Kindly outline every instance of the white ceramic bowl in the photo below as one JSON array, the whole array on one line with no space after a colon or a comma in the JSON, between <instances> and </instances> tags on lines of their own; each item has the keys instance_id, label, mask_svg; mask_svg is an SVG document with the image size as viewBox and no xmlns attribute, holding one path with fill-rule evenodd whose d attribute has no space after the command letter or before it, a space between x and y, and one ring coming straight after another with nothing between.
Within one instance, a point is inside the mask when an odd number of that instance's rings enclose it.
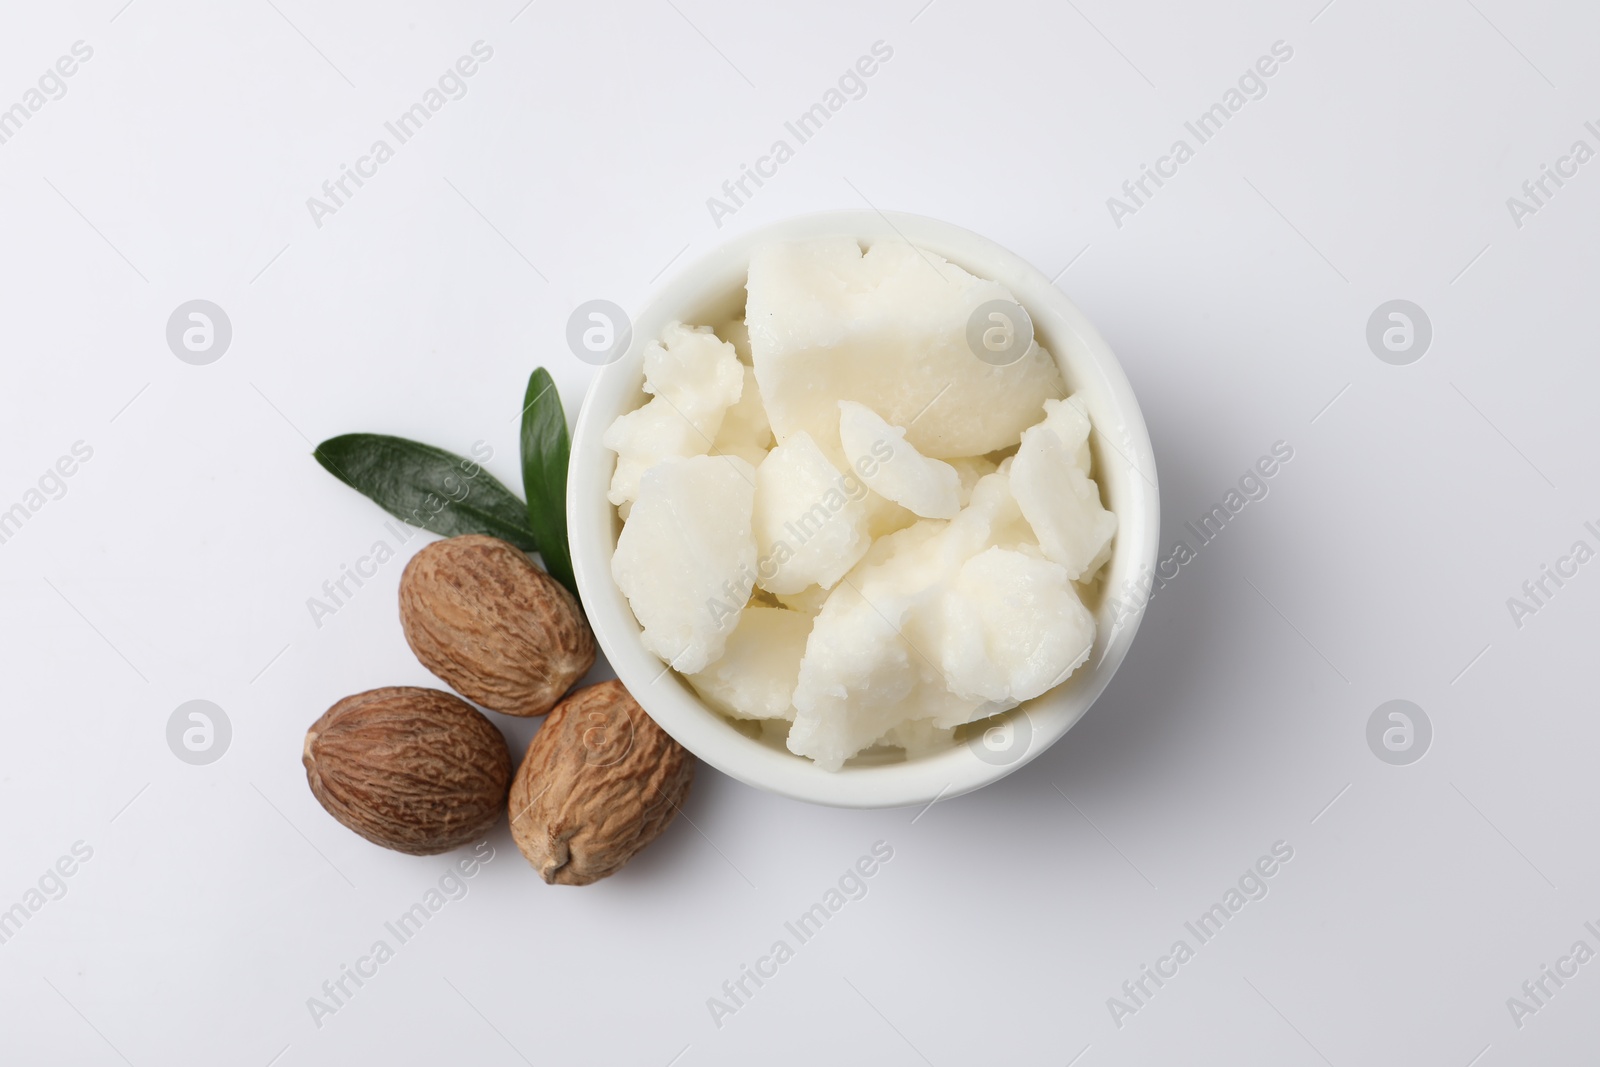
<instances>
[{"instance_id":1,"label":"white ceramic bowl","mask_svg":"<svg viewBox=\"0 0 1600 1067\"><path fill-rule=\"evenodd\" d=\"M1076 307L1035 268L1003 247L960 227L918 216L847 210L794 218L736 237L664 283L634 320L631 346L623 356L598 372L574 430L568 493L569 531L575 574L595 636L620 679L653 719L700 759L747 784L811 802L859 808L923 804L975 790L1014 771L1049 747L1083 716L1117 671L1139 627L1137 612L1117 626L1108 590L1127 597L1140 575L1155 566L1159 523L1154 457L1138 403L1114 354ZM910 760L897 753L864 754L832 773L770 741L753 736L703 704L689 685L643 647L637 622L611 574L610 564L621 524L606 496L616 457L600 441L614 418L644 403L642 350L670 321L714 325L735 317L744 307L747 267L753 250L764 243L844 234L870 243L905 240L1008 288L1032 316L1036 338L1060 363L1070 391L1084 400L1096 431L1092 443L1094 470L1105 504L1118 516L1118 529L1098 600L1088 603L1099 621L1096 643L1088 662L1059 687L982 726L964 728L952 748Z\"/></svg>"}]
</instances>

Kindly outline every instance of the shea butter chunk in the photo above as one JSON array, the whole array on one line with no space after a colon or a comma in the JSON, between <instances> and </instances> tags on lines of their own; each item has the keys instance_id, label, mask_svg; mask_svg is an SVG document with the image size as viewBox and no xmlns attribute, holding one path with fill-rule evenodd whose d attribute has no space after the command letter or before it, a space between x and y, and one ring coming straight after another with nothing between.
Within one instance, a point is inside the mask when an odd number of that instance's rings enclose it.
<instances>
[{"instance_id":1,"label":"shea butter chunk","mask_svg":"<svg viewBox=\"0 0 1600 1067\"><path fill-rule=\"evenodd\" d=\"M642 627L645 647L681 672L692 675L719 658L750 594L757 557L752 525L755 471L737 457L698 456L665 460L643 473L637 498L619 536L611 572Z\"/></svg>"},{"instance_id":2,"label":"shea butter chunk","mask_svg":"<svg viewBox=\"0 0 1600 1067\"><path fill-rule=\"evenodd\" d=\"M827 450L838 440L840 399L864 403L890 424L908 427L907 440L924 456L943 458L978 455L1015 445L1023 429L1039 420L1042 402L1066 394L1055 360L1037 344L1018 362L999 368L976 358L966 338L968 320L982 302L1011 298L1004 286L977 278L936 255L891 238L878 240L864 253L854 238L824 238L802 242L767 245L753 255L749 272L746 317L753 362L774 432L780 442L800 431L809 432Z\"/></svg>"},{"instance_id":3,"label":"shea butter chunk","mask_svg":"<svg viewBox=\"0 0 1600 1067\"><path fill-rule=\"evenodd\" d=\"M1075 395L1062 400L1048 400L1044 404L1045 418L1044 425L1049 427L1061 441L1073 458L1075 465L1087 476L1091 470L1091 456L1089 442L1092 426L1086 410L1082 403Z\"/></svg>"},{"instance_id":4,"label":"shea butter chunk","mask_svg":"<svg viewBox=\"0 0 1600 1067\"><path fill-rule=\"evenodd\" d=\"M737 402L727 409L717 433L712 451L722 454L736 455L758 466L774 442L753 370L746 365L743 369L743 388Z\"/></svg>"},{"instance_id":5,"label":"shea butter chunk","mask_svg":"<svg viewBox=\"0 0 1600 1067\"><path fill-rule=\"evenodd\" d=\"M1017 702L1031 699L1065 680L1089 655L1096 631L1093 617L1080 600L1065 569L1057 563L1005 548L990 548L969 559L932 609L928 627L922 628L951 690L976 701Z\"/></svg>"},{"instance_id":6,"label":"shea butter chunk","mask_svg":"<svg viewBox=\"0 0 1600 1067\"><path fill-rule=\"evenodd\" d=\"M1115 515L1102 508L1096 483L1081 470L1073 452L1048 423L1027 429L1009 470L1011 488L1046 557L1065 568L1070 579L1088 581L1108 558L1117 523Z\"/></svg>"},{"instance_id":7,"label":"shea butter chunk","mask_svg":"<svg viewBox=\"0 0 1600 1067\"><path fill-rule=\"evenodd\" d=\"M710 436L714 436L724 412L740 398L744 372L733 345L718 338L710 327L695 327L675 322L664 328L660 340L647 345L644 355L645 391L668 400Z\"/></svg>"},{"instance_id":8,"label":"shea butter chunk","mask_svg":"<svg viewBox=\"0 0 1600 1067\"><path fill-rule=\"evenodd\" d=\"M975 483L967 505L950 524L946 537L952 544L952 559L957 565L988 547L1016 548L1028 545L1037 545L1038 539L1027 521L1013 492L1012 480L1007 470L1003 469L983 476Z\"/></svg>"},{"instance_id":9,"label":"shea butter chunk","mask_svg":"<svg viewBox=\"0 0 1600 1067\"><path fill-rule=\"evenodd\" d=\"M703 455L708 450L705 438L697 428L663 400L656 399L616 419L602 436L602 443L619 456L606 499L622 510L622 517L628 519L632 503L639 494L640 479L644 473L666 459Z\"/></svg>"},{"instance_id":10,"label":"shea butter chunk","mask_svg":"<svg viewBox=\"0 0 1600 1067\"><path fill-rule=\"evenodd\" d=\"M830 594L829 590L814 585L795 593L773 594L774 598L784 607L813 618L820 610Z\"/></svg>"},{"instance_id":11,"label":"shea butter chunk","mask_svg":"<svg viewBox=\"0 0 1600 1067\"><path fill-rule=\"evenodd\" d=\"M839 585L815 621L801 664L794 700L796 716L788 738L789 751L810 757L827 770L838 770L845 761L882 738L893 728L912 718L958 719L970 711L972 703L949 692L935 665L905 640L896 629L911 601L889 595L866 596L848 584Z\"/></svg>"},{"instance_id":12,"label":"shea butter chunk","mask_svg":"<svg viewBox=\"0 0 1600 1067\"><path fill-rule=\"evenodd\" d=\"M921 455L905 438L906 430L888 424L867 406L849 400L840 402L840 437L845 456L869 487L880 496L903 506L920 517L952 519L961 508L960 493L961 479L956 469L947 463Z\"/></svg>"},{"instance_id":13,"label":"shea butter chunk","mask_svg":"<svg viewBox=\"0 0 1600 1067\"><path fill-rule=\"evenodd\" d=\"M885 736L895 726L909 719L924 718L963 721L972 704L948 691L935 662L905 639L900 628L910 613L933 595L940 575L953 572L953 553L959 550L948 534L951 523L923 519L913 526L879 540L846 581L835 588L815 620L801 665L793 702L797 713L789 738L789 750L813 759L826 768L837 769L844 761Z\"/></svg>"},{"instance_id":14,"label":"shea butter chunk","mask_svg":"<svg viewBox=\"0 0 1600 1067\"><path fill-rule=\"evenodd\" d=\"M645 405L618 418L604 433L601 442L619 456L608 494L609 502L623 507L638 497L640 475L666 458L703 455L711 451L727 412L741 397L745 374L732 345L718 339L708 327L691 327L673 322L664 330L660 341L651 341L644 353L645 391L656 396Z\"/></svg>"},{"instance_id":15,"label":"shea butter chunk","mask_svg":"<svg viewBox=\"0 0 1600 1067\"><path fill-rule=\"evenodd\" d=\"M787 609L752 605L744 609L720 659L688 679L704 700L731 717L747 719L793 719L792 696L797 683L799 666L812 625L812 616Z\"/></svg>"},{"instance_id":16,"label":"shea butter chunk","mask_svg":"<svg viewBox=\"0 0 1600 1067\"><path fill-rule=\"evenodd\" d=\"M760 561L758 580L763 588L777 594L798 593L812 585L830 588L861 558L870 545L863 499L868 491L858 480L844 478L807 433L801 431L771 450L756 472L754 527Z\"/></svg>"},{"instance_id":17,"label":"shea butter chunk","mask_svg":"<svg viewBox=\"0 0 1600 1067\"><path fill-rule=\"evenodd\" d=\"M904 749L909 759L941 751L949 747L954 731L954 727L940 727L925 719L905 722L889 730L878 743Z\"/></svg>"},{"instance_id":18,"label":"shea butter chunk","mask_svg":"<svg viewBox=\"0 0 1600 1067\"><path fill-rule=\"evenodd\" d=\"M958 496L960 506L965 507L970 502L972 491L981 478L996 471L997 465L985 456L952 459L949 462L956 471L959 479Z\"/></svg>"}]
</instances>

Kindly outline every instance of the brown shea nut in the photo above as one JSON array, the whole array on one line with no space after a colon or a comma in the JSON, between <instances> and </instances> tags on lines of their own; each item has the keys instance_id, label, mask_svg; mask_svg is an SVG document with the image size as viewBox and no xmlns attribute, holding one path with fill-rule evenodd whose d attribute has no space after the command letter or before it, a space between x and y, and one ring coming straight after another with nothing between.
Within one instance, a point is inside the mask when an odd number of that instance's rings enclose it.
<instances>
[{"instance_id":1,"label":"brown shea nut","mask_svg":"<svg viewBox=\"0 0 1600 1067\"><path fill-rule=\"evenodd\" d=\"M516 716L544 715L594 663L596 651L592 633L574 597L512 544L486 535L466 535L435 542L423 548L407 565L400 581L400 618L407 642L422 664L469 700L495 711Z\"/></svg>"},{"instance_id":2,"label":"brown shea nut","mask_svg":"<svg viewBox=\"0 0 1600 1067\"><path fill-rule=\"evenodd\" d=\"M533 739L512 786L509 801L512 835L520 850L548 884L587 885L612 874L665 830L687 797L696 764L692 756L653 721L615 679L578 690L556 707Z\"/></svg>"},{"instance_id":3,"label":"brown shea nut","mask_svg":"<svg viewBox=\"0 0 1600 1067\"><path fill-rule=\"evenodd\" d=\"M418 687L384 687L348 697L335 704L308 729L302 754L311 791L333 818L375 844L415 856L443 853L480 838L496 823L506 801L511 773L509 750L501 733L482 713L450 693Z\"/></svg>"}]
</instances>

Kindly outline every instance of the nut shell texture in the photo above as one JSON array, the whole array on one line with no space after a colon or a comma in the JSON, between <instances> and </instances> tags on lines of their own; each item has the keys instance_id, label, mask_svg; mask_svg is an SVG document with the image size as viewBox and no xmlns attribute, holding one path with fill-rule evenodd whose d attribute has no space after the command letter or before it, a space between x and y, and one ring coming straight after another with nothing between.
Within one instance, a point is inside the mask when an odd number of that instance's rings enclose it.
<instances>
[{"instance_id":1,"label":"nut shell texture","mask_svg":"<svg viewBox=\"0 0 1600 1067\"><path fill-rule=\"evenodd\" d=\"M427 688L387 687L341 699L308 729L302 755L312 793L335 819L375 844L415 856L443 853L480 838L496 823L505 805L511 774L509 749L498 729L481 713L452 694Z\"/></svg>"},{"instance_id":2,"label":"nut shell texture","mask_svg":"<svg viewBox=\"0 0 1600 1067\"><path fill-rule=\"evenodd\" d=\"M548 884L586 885L614 873L669 826L688 794L695 766L694 758L653 721L617 680L580 689L556 707L533 739L511 789L509 805L512 834L520 850Z\"/></svg>"},{"instance_id":3,"label":"nut shell texture","mask_svg":"<svg viewBox=\"0 0 1600 1067\"><path fill-rule=\"evenodd\" d=\"M400 582L400 617L407 642L423 665L465 697L493 711L520 716L544 715L592 666L597 652L592 634L574 597L512 544L484 535L467 535L435 542L423 548L408 564Z\"/></svg>"}]
</instances>

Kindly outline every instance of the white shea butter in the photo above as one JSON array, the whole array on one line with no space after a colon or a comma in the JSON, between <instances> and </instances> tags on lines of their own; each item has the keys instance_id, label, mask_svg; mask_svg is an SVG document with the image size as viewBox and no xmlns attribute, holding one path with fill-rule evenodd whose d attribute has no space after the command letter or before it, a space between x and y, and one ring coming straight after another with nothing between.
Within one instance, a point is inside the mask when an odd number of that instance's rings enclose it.
<instances>
[{"instance_id":1,"label":"white shea butter","mask_svg":"<svg viewBox=\"0 0 1600 1067\"><path fill-rule=\"evenodd\" d=\"M840 401L840 438L845 457L857 469L873 469L873 474L862 476L867 485L880 496L901 505L916 515L928 518L953 518L960 509L961 478L954 466L922 455L905 439L906 430L890 425L869 408L853 401ZM876 450L889 455L882 463L870 464Z\"/></svg>"},{"instance_id":2,"label":"white shea butter","mask_svg":"<svg viewBox=\"0 0 1600 1067\"><path fill-rule=\"evenodd\" d=\"M859 482L845 479L803 430L770 451L755 473L754 528L761 566L757 580L764 589L777 594L795 594L813 585L831 589L868 549L867 514L863 501L865 491Z\"/></svg>"},{"instance_id":3,"label":"white shea butter","mask_svg":"<svg viewBox=\"0 0 1600 1067\"><path fill-rule=\"evenodd\" d=\"M638 496L620 533L611 571L641 625L644 646L681 673L694 674L721 656L737 617L716 607L731 602L741 609L749 598L757 550L751 526L755 473L748 463L735 457L699 456L665 459L642 474Z\"/></svg>"},{"instance_id":4,"label":"white shea butter","mask_svg":"<svg viewBox=\"0 0 1600 1067\"><path fill-rule=\"evenodd\" d=\"M740 399L746 375L733 346L718 339L709 328L672 323L644 350L645 391L654 397L641 407L617 419L602 436L602 443L619 455L607 500L619 506L631 503L638 495L641 474L667 458L701 455L711 452L727 412Z\"/></svg>"},{"instance_id":5,"label":"white shea butter","mask_svg":"<svg viewBox=\"0 0 1600 1067\"><path fill-rule=\"evenodd\" d=\"M893 425L907 427L907 439L921 454L941 459L979 455L1016 445L1022 430L1039 420L1042 401L1067 393L1055 360L1037 345L1017 363L1001 368L975 358L965 339L968 320L982 302L1011 298L1004 286L978 278L934 254L895 240L878 241L865 251L850 237L764 246L753 255L749 272L746 320L753 363L777 440L807 430L826 451L838 442L839 400L856 400Z\"/></svg>"},{"instance_id":6,"label":"white shea butter","mask_svg":"<svg viewBox=\"0 0 1600 1067\"><path fill-rule=\"evenodd\" d=\"M800 663L812 625L812 616L787 609L752 605L742 612L720 658L699 672L689 675L689 681L705 701L731 717L746 719L793 719L792 699Z\"/></svg>"},{"instance_id":7,"label":"white shea butter","mask_svg":"<svg viewBox=\"0 0 1600 1067\"><path fill-rule=\"evenodd\" d=\"M1091 417L1079 398L1069 396L1054 357L1038 344L1010 367L993 367L966 347L966 322L979 303L1011 297L1005 288L902 242L829 238L762 247L751 258L745 315L718 330L673 323L644 352L645 404L615 420L602 439L618 456L608 496L623 520L612 572L641 626L644 646L685 677L707 706L732 719L759 720L764 735L831 771L875 745L901 748L913 759L947 750L967 735L960 728L1052 690L1086 662L1096 639L1095 616L1081 598L1110 556L1117 526L1094 481Z\"/></svg>"}]
</instances>

